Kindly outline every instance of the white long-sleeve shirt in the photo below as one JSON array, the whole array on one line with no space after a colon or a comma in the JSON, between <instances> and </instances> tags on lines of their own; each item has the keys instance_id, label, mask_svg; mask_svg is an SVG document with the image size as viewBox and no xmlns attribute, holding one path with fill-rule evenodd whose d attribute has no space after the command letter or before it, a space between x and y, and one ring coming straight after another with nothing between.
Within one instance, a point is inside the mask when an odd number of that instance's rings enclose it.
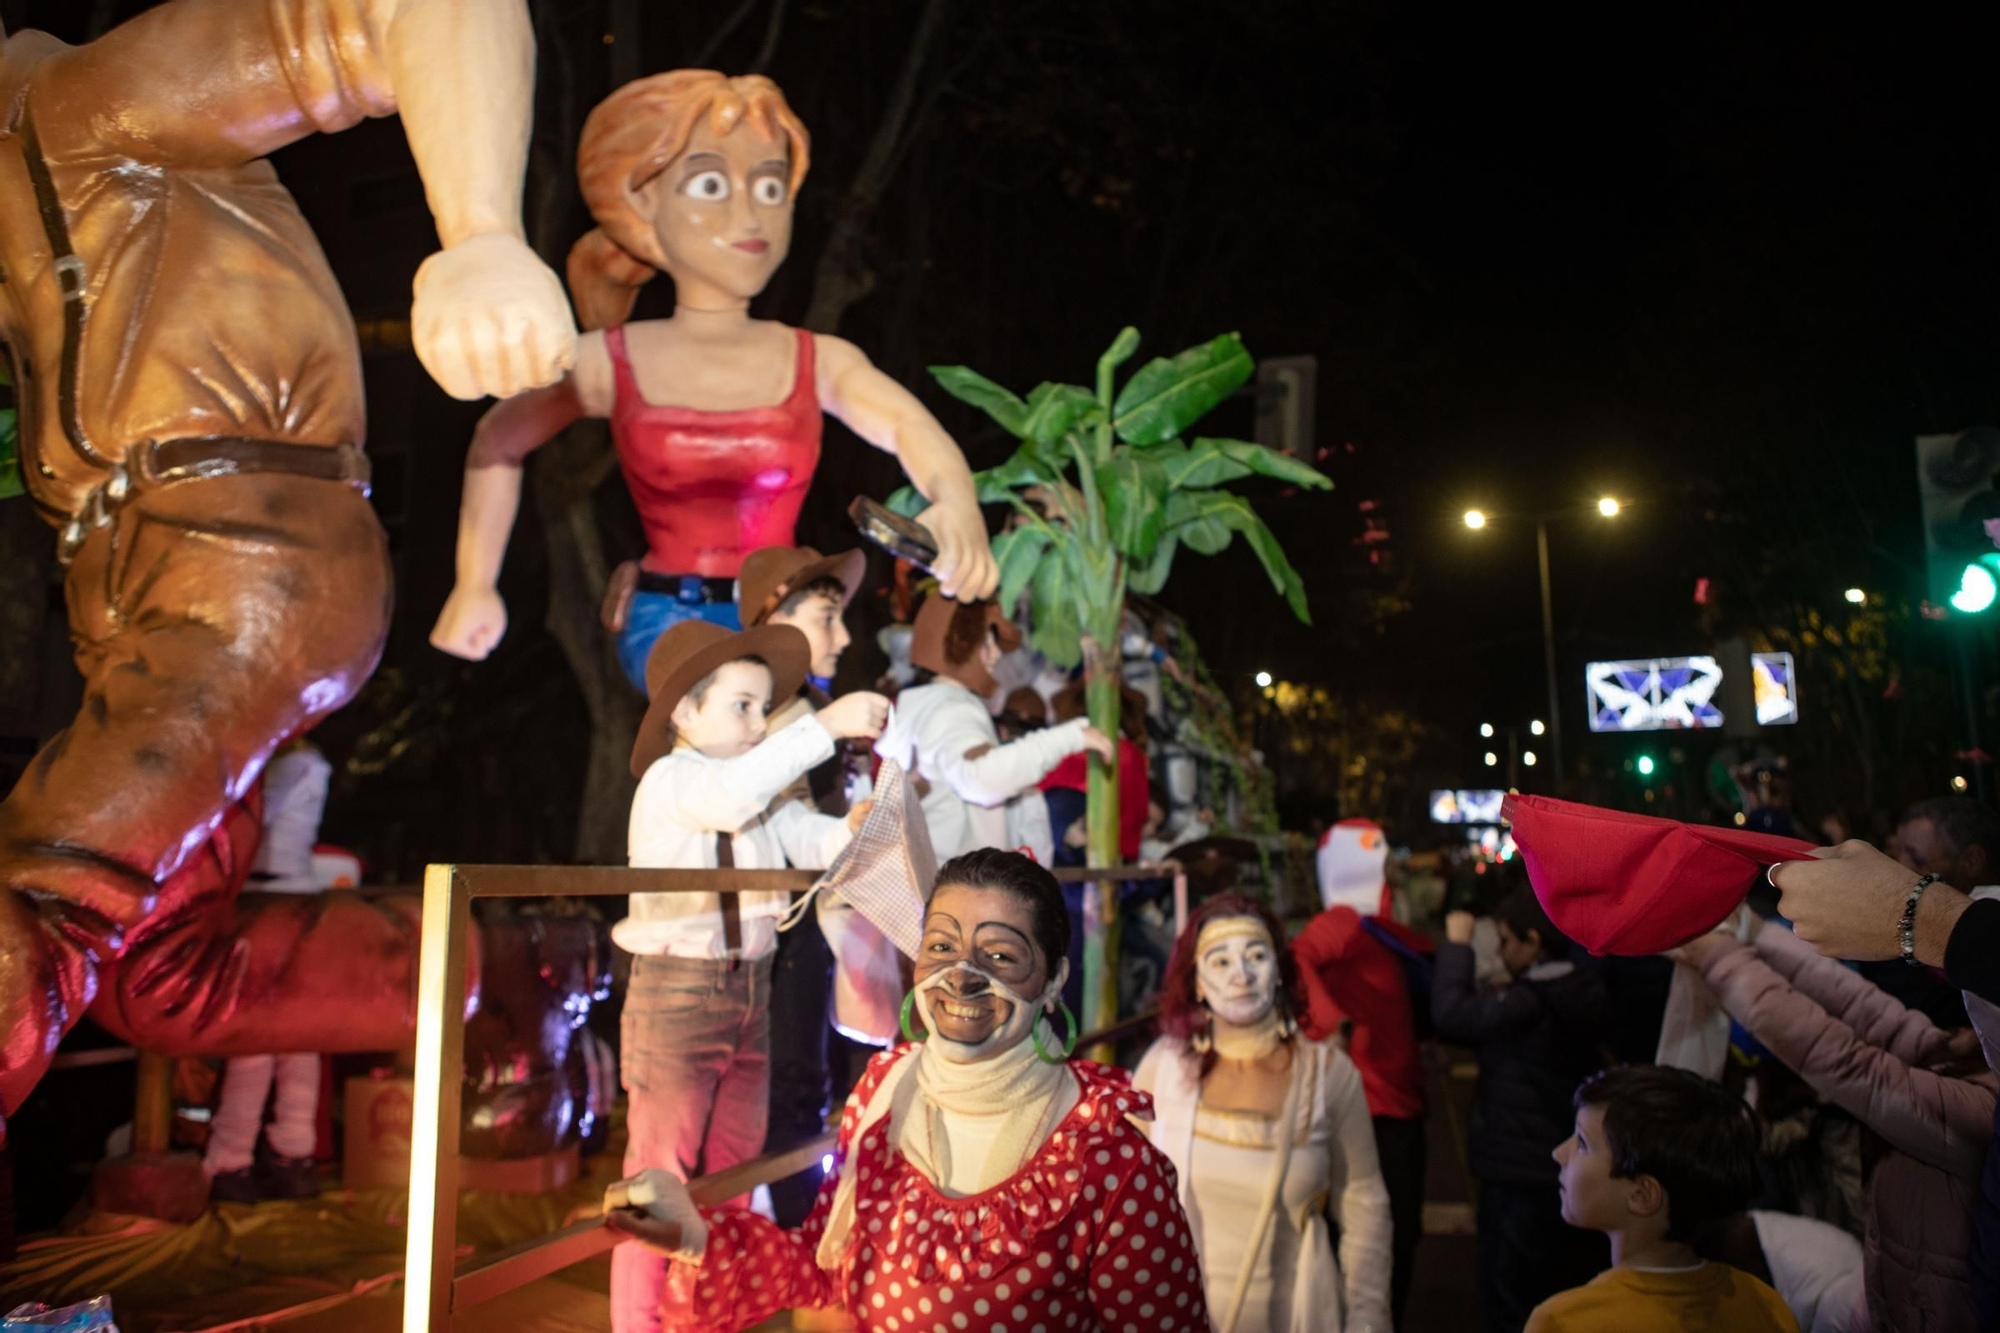
<instances>
[{"instance_id":1,"label":"white long-sleeve shirt","mask_svg":"<svg viewBox=\"0 0 2000 1333\"><path fill-rule=\"evenodd\" d=\"M315 746L305 744L283 750L269 762L264 773L263 832L253 864L253 889L269 892L310 893L320 891L313 869L312 859L328 795L331 764Z\"/></svg>"},{"instance_id":2,"label":"white long-sleeve shirt","mask_svg":"<svg viewBox=\"0 0 2000 1333\"><path fill-rule=\"evenodd\" d=\"M983 700L961 684L942 678L930 684L909 689L898 695L892 719L875 746L876 752L928 785L920 800L934 849L940 862L982 846L1010 847L1006 804L1036 783L1064 759L1084 748L1085 718L1030 733L1002 746Z\"/></svg>"},{"instance_id":3,"label":"white long-sleeve shirt","mask_svg":"<svg viewBox=\"0 0 2000 1333\"><path fill-rule=\"evenodd\" d=\"M745 755L719 760L683 746L654 762L642 778L632 807L628 839L630 866L649 868L716 868L717 832L730 832L736 868L826 867L852 837L844 819L814 814L796 800L772 804L785 787L834 753L833 738L815 717L807 716L769 736ZM633 954L719 959L727 956L719 894L632 894L628 916L612 927L614 943ZM787 912L792 896L784 891L738 894L743 959L767 957L775 950L777 920Z\"/></svg>"}]
</instances>

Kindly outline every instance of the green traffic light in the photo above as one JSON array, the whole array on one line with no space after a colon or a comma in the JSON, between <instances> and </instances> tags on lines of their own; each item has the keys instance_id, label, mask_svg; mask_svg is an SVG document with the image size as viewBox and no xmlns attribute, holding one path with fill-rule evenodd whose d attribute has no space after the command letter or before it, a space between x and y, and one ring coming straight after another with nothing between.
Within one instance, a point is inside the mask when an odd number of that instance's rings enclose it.
<instances>
[{"instance_id":1,"label":"green traffic light","mask_svg":"<svg viewBox=\"0 0 2000 1333\"><path fill-rule=\"evenodd\" d=\"M1641 755L1637 761L1637 771L1643 776L1651 776L1655 770L1655 762L1650 755Z\"/></svg>"},{"instance_id":2,"label":"green traffic light","mask_svg":"<svg viewBox=\"0 0 2000 1333\"><path fill-rule=\"evenodd\" d=\"M1959 589L1948 599L1952 608L1960 613L1973 614L1985 612L2000 598L2000 579L1996 579L1994 567L1997 558L1983 555L1979 560L1967 564L1962 570Z\"/></svg>"}]
</instances>

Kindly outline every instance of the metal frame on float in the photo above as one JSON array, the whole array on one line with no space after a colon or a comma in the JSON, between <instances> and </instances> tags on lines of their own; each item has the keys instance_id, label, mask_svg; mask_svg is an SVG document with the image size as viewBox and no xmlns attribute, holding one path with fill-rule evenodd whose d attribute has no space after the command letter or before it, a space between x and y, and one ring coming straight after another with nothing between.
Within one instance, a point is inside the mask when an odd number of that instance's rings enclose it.
<instances>
[{"instance_id":1,"label":"metal frame on float","mask_svg":"<svg viewBox=\"0 0 2000 1333\"><path fill-rule=\"evenodd\" d=\"M609 1249L622 1238L594 1217L458 1267L456 1261L458 1172L466 982L474 897L566 898L654 893L788 892L809 889L824 872L792 869L640 869L623 867L432 865L426 871L423 893L403 1321L403 1333L448 1333L458 1312ZM697 1203L716 1204L803 1169L832 1148L832 1134L787 1151L766 1155L689 1183ZM1058 868L1052 872L1061 881L1173 880L1176 938L1186 924L1187 880L1179 864L1109 868ZM1088 1042L1105 1042L1128 1024L1088 1037Z\"/></svg>"}]
</instances>

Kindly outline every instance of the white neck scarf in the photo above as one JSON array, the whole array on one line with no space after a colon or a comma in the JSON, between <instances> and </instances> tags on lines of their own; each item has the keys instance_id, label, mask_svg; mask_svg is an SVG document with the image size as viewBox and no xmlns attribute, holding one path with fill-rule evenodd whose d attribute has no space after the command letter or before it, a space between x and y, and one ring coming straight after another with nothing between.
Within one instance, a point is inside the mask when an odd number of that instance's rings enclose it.
<instances>
[{"instance_id":1,"label":"white neck scarf","mask_svg":"<svg viewBox=\"0 0 2000 1333\"><path fill-rule=\"evenodd\" d=\"M849 1154L855 1153L868 1130L886 1114L894 1146L936 1186L952 1177L949 1155L953 1121L986 1120L988 1132L967 1137L988 1138L992 1119L1001 1121L972 1193L992 1187L1016 1173L1053 1129L1062 1103L1078 1094L1065 1062L1051 1065L1040 1059L1028 1037L1032 1026L1042 1019L1042 1006L1059 996L1068 971L1065 959L1039 998L1029 1001L984 970L963 962L959 966L985 976L993 991L1014 1005L1009 1020L974 1046L939 1037L930 1016L931 995L955 969L944 969L917 985L918 1002L932 1035L879 1086L849 1142ZM821 1270L835 1272L843 1258L855 1216L855 1170L844 1162L828 1221L815 1257ZM1051 1026L1044 1046L1060 1049Z\"/></svg>"}]
</instances>

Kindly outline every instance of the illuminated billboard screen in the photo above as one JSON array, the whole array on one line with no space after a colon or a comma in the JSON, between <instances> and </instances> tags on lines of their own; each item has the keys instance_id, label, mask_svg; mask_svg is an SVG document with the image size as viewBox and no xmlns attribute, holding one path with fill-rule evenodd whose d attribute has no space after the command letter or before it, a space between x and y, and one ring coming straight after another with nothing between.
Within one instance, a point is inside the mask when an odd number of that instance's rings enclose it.
<instances>
[{"instance_id":1,"label":"illuminated billboard screen","mask_svg":"<svg viewBox=\"0 0 2000 1333\"><path fill-rule=\"evenodd\" d=\"M1681 657L1589 663L1585 669L1591 710L1590 725L1593 732L1621 732L1720 728L1724 717L1712 699L1722 680L1722 670L1713 656Z\"/></svg>"},{"instance_id":2,"label":"illuminated billboard screen","mask_svg":"<svg viewBox=\"0 0 2000 1333\"><path fill-rule=\"evenodd\" d=\"M1720 728L1725 716L1714 700L1723 679L1723 670L1713 655L1589 663L1585 671L1591 709L1590 728L1597 733ZM1749 655L1757 722L1764 726L1789 725L1799 721L1796 674L1792 655L1783 651Z\"/></svg>"},{"instance_id":3,"label":"illuminated billboard screen","mask_svg":"<svg viewBox=\"0 0 2000 1333\"><path fill-rule=\"evenodd\" d=\"M1755 704L1759 724L1767 726L1796 724L1799 719L1797 692L1793 659L1791 653L1776 652L1751 654Z\"/></svg>"},{"instance_id":4,"label":"illuminated billboard screen","mask_svg":"<svg viewBox=\"0 0 2000 1333\"><path fill-rule=\"evenodd\" d=\"M1497 824L1501 822L1501 807L1506 795L1504 790L1467 789L1439 790L1430 792L1431 818L1437 823Z\"/></svg>"}]
</instances>

